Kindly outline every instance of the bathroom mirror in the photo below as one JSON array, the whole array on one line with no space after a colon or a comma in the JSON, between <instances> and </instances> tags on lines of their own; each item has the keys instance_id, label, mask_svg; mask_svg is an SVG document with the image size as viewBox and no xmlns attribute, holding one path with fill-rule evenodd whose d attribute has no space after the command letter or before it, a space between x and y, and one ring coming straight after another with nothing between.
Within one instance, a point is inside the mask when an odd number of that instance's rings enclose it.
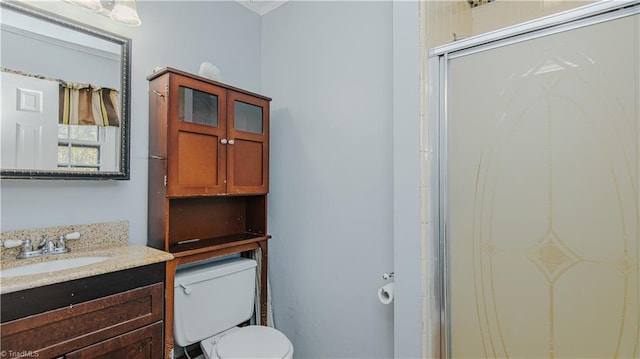
<instances>
[{"instance_id":1,"label":"bathroom mirror","mask_svg":"<svg viewBox=\"0 0 640 359\"><path fill-rule=\"evenodd\" d=\"M0 117L1 127L1 177L16 179L129 179L129 115L130 39L76 22L21 3L2 1L0 7L1 48L0 53L0 77L2 103Z\"/></svg>"}]
</instances>

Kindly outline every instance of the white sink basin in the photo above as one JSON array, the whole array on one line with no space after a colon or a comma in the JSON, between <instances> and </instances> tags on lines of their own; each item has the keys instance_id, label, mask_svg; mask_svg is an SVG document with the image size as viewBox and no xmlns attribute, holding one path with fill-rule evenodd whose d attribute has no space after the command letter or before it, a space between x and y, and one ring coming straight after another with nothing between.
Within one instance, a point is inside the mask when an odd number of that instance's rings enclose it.
<instances>
[{"instance_id":1,"label":"white sink basin","mask_svg":"<svg viewBox=\"0 0 640 359\"><path fill-rule=\"evenodd\" d=\"M0 271L0 277L6 278L11 277L31 275L36 274L53 272L63 270L70 269L102 262L110 258L107 256L94 256L90 257L81 257L61 259L35 263L12 268L5 269Z\"/></svg>"}]
</instances>

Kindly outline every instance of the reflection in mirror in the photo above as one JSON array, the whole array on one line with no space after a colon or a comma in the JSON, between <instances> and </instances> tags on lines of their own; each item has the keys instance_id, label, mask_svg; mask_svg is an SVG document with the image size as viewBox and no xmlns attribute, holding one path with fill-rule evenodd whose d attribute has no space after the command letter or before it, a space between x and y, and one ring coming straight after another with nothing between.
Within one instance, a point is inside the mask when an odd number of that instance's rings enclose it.
<instances>
[{"instance_id":1,"label":"reflection in mirror","mask_svg":"<svg viewBox=\"0 0 640 359\"><path fill-rule=\"evenodd\" d=\"M130 40L125 38L77 23L22 4L3 1L0 5L1 52L0 65L0 82L2 87L1 128L1 160L2 178L120 179L129 179L129 118L129 64Z\"/></svg>"}]
</instances>

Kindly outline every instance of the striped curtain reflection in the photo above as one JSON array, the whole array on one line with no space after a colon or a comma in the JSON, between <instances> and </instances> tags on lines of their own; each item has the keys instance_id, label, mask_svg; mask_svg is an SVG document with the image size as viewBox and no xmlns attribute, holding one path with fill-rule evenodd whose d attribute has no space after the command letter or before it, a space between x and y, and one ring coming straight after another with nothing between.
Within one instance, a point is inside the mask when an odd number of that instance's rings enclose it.
<instances>
[{"instance_id":1,"label":"striped curtain reflection","mask_svg":"<svg viewBox=\"0 0 640 359\"><path fill-rule=\"evenodd\" d=\"M112 126L119 127L120 123L118 113L117 98L118 90L101 87L95 87L89 84L62 82L61 80L60 89L59 123L71 125L85 125Z\"/></svg>"}]
</instances>

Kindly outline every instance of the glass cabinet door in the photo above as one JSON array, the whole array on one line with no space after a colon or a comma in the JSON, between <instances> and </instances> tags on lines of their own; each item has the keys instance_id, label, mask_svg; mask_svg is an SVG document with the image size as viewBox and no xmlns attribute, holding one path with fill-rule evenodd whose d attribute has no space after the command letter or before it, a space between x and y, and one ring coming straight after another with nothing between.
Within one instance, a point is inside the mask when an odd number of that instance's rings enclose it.
<instances>
[{"instance_id":1,"label":"glass cabinet door","mask_svg":"<svg viewBox=\"0 0 640 359\"><path fill-rule=\"evenodd\" d=\"M226 175L226 135L227 127L225 119L226 113L226 93L225 89L187 77L177 76L171 79L169 93L175 96L169 96L169 124L170 130L168 152L170 159L168 166L168 195L173 196L210 195L225 193L226 187L225 179Z\"/></svg>"},{"instance_id":2,"label":"glass cabinet door","mask_svg":"<svg viewBox=\"0 0 640 359\"><path fill-rule=\"evenodd\" d=\"M209 126L218 127L218 105L219 99L216 95L183 86L179 86L179 116L180 121L189 122Z\"/></svg>"},{"instance_id":3,"label":"glass cabinet door","mask_svg":"<svg viewBox=\"0 0 640 359\"><path fill-rule=\"evenodd\" d=\"M257 134L263 134L263 107L256 105L240 101L234 101L234 122L233 126L235 130Z\"/></svg>"},{"instance_id":4,"label":"glass cabinet door","mask_svg":"<svg viewBox=\"0 0 640 359\"><path fill-rule=\"evenodd\" d=\"M268 143L269 115L269 101L263 98L248 95L243 93L229 91L227 98L228 131L229 146L227 146L227 192L231 194L259 194L268 192Z\"/></svg>"}]
</instances>

